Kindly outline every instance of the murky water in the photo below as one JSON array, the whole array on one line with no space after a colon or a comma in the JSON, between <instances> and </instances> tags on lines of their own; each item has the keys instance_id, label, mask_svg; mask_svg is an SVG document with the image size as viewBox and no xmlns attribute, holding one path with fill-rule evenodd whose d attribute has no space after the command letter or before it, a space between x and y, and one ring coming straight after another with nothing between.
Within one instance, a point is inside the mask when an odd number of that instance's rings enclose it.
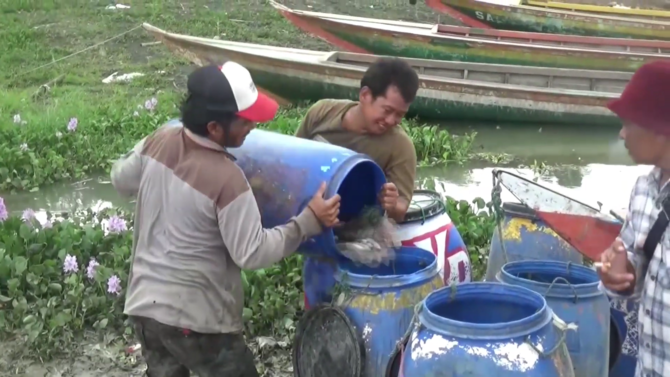
<instances>
[{"instance_id":1,"label":"murky water","mask_svg":"<svg viewBox=\"0 0 670 377\"><path fill-rule=\"evenodd\" d=\"M490 125L472 126L446 125L454 134L472 130L477 131L476 150L495 157L502 153L513 156L515 160L511 164L477 161L464 166L453 165L420 168L417 186L432 189L458 199L471 200L478 196L489 201L492 187L492 171L496 168L506 169L531 177L538 177L538 166L544 163L538 181L593 206L600 202L606 208L621 211L626 207L631 188L637 177L649 171L650 167L633 165L622 143L618 138L618 128L593 129L588 127L544 126L540 128L505 125L494 126ZM107 177L96 177L79 182L55 185L35 193L1 194L11 211L18 213L27 208L43 211L38 216L45 217L44 211L74 211L89 208L99 210L107 207L120 206L132 209L133 203L120 197L111 186ZM503 192L503 200L516 200L507 192Z\"/></svg>"},{"instance_id":2,"label":"murky water","mask_svg":"<svg viewBox=\"0 0 670 377\"><path fill-rule=\"evenodd\" d=\"M470 200L476 196L490 201L492 185L492 173L495 168L505 169L532 178L557 191L598 208L598 202L602 203L604 209L620 212L626 208L632 187L637 177L648 172L652 167L633 164L624 146L623 141L619 140L617 128L566 127L562 126L524 127L501 125L496 127L484 126L466 128L478 132L476 148L482 152L494 154L505 153L514 156L514 164L477 162L464 166L431 167L420 169L418 184L458 199ZM511 194L503 190L502 200L516 201ZM461 132L467 127L450 127L456 132ZM544 162L544 168L538 168Z\"/></svg>"}]
</instances>

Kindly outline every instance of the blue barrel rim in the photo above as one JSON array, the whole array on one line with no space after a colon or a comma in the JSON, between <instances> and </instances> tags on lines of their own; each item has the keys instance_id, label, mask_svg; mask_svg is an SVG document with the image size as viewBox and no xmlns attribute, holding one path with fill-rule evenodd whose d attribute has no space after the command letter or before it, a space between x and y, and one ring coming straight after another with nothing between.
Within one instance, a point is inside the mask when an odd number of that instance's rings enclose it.
<instances>
[{"instance_id":1,"label":"blue barrel rim","mask_svg":"<svg viewBox=\"0 0 670 377\"><path fill-rule=\"evenodd\" d=\"M412 201L413 203L415 195L424 195L433 199L433 202L425 208L421 208L417 210L412 209L411 202L409 208L403 219L403 221L398 223L399 226L424 221L439 215L446 213L446 208L441 194L436 191L423 189L421 190L414 190Z\"/></svg>"},{"instance_id":2,"label":"blue barrel rim","mask_svg":"<svg viewBox=\"0 0 670 377\"><path fill-rule=\"evenodd\" d=\"M599 288L599 279L595 271L587 267L575 263L550 260L523 260L505 263L497 275L499 281L508 284L520 284L541 294L546 297L559 298L588 298L606 295ZM593 278L593 282L577 284L568 284L558 281L554 283L546 283L516 276L516 273L539 273L543 272L548 273L556 273L565 272L568 269L577 278L582 278L586 279Z\"/></svg>"},{"instance_id":3,"label":"blue barrel rim","mask_svg":"<svg viewBox=\"0 0 670 377\"><path fill-rule=\"evenodd\" d=\"M348 174L360 165L372 165L377 166L378 170L382 173L381 176L374 178L381 178L380 181L375 183L375 189L377 193L381 190L382 186L386 183L386 179L380 167L367 155L359 153L355 153L347 157L349 158L340 165L328 184L326 189L325 196L326 199L331 198L338 193ZM334 229L332 227L324 230L324 236L326 241L332 245L336 244ZM299 207L300 211L304 210L308 205L311 198L308 198L305 203L304 203ZM378 208L381 214L383 210L380 203L377 201L373 205ZM326 254L336 258L342 256L334 249L334 255L328 253ZM333 183L337 181L337 185Z\"/></svg>"},{"instance_id":4,"label":"blue barrel rim","mask_svg":"<svg viewBox=\"0 0 670 377\"><path fill-rule=\"evenodd\" d=\"M483 339L505 339L524 336L540 329L552 323L553 319L553 312L546 302L545 298L530 289L518 286L492 282L472 282L460 285L443 287L429 294L422 303L419 314L419 322L428 329L437 333L458 338ZM514 321L491 324L481 324L459 321L442 317L432 312L428 306L436 302L448 302L460 298L470 298L475 297L480 298L487 294L498 297L505 297L500 293L506 293L515 298L537 306L538 310L530 316Z\"/></svg>"},{"instance_id":5,"label":"blue barrel rim","mask_svg":"<svg viewBox=\"0 0 670 377\"><path fill-rule=\"evenodd\" d=\"M338 264L335 274L335 279L337 283L345 284L353 288L362 289L371 288L369 289L389 288L416 284L428 281L440 274L437 265L437 258L432 252L417 247L403 246L396 249L396 258L393 262L397 259L398 253L407 254L402 257L416 257L418 252L433 259L427 266L420 270L410 274L380 276L374 275L352 273L344 270Z\"/></svg>"}]
</instances>

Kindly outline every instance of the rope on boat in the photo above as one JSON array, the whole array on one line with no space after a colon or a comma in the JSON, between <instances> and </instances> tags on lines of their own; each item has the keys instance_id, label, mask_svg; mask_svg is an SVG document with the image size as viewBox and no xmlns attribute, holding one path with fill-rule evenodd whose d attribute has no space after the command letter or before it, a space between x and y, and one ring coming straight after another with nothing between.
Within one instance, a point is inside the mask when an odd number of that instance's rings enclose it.
<instances>
[{"instance_id":1,"label":"rope on boat","mask_svg":"<svg viewBox=\"0 0 670 377\"><path fill-rule=\"evenodd\" d=\"M14 77L19 77L26 74L33 72L37 70L45 68L75 56L95 48L114 40L126 35L142 27L141 24L110 38L103 41L90 46L76 52L43 65L30 69L19 74Z\"/></svg>"}]
</instances>

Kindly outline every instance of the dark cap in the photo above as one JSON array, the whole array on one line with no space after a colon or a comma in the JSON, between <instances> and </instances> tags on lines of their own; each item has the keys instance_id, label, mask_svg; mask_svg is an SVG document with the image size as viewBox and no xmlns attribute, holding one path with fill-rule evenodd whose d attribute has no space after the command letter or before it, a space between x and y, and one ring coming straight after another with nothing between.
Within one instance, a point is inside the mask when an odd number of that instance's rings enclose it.
<instances>
[{"instance_id":1,"label":"dark cap","mask_svg":"<svg viewBox=\"0 0 670 377\"><path fill-rule=\"evenodd\" d=\"M278 103L266 95L258 91L248 70L239 64L229 61L221 66L212 65L199 68L192 72L188 77L187 88L190 95L205 102L208 110L233 113L242 118L255 122L268 122L274 118L278 109Z\"/></svg>"},{"instance_id":2,"label":"dark cap","mask_svg":"<svg viewBox=\"0 0 670 377\"><path fill-rule=\"evenodd\" d=\"M625 88L619 99L613 100L608 103L608 108L622 119L633 123L637 126L644 128L661 135L670 136L670 62L663 60L659 60L645 64L637 70Z\"/></svg>"}]
</instances>

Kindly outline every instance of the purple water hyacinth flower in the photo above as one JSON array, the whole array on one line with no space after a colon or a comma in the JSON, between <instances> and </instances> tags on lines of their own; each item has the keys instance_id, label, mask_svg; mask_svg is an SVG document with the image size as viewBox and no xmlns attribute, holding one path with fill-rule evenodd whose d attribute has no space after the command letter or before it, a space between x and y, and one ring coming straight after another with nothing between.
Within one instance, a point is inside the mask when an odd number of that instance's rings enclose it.
<instances>
[{"instance_id":1,"label":"purple water hyacinth flower","mask_svg":"<svg viewBox=\"0 0 670 377\"><path fill-rule=\"evenodd\" d=\"M109 293L116 294L116 295L120 294L121 288L121 282L118 276L114 275L109 278L109 279L107 283L108 289L107 287L107 292Z\"/></svg>"},{"instance_id":2,"label":"purple water hyacinth flower","mask_svg":"<svg viewBox=\"0 0 670 377\"><path fill-rule=\"evenodd\" d=\"M25 222L30 222L34 220L36 216L34 210L33 210L29 208L25 210L24 210L22 214L22 220Z\"/></svg>"},{"instance_id":3,"label":"purple water hyacinth flower","mask_svg":"<svg viewBox=\"0 0 670 377\"><path fill-rule=\"evenodd\" d=\"M75 117L74 117L70 119L67 126L68 131L72 132L76 131L78 124L78 119Z\"/></svg>"},{"instance_id":4,"label":"purple water hyacinth flower","mask_svg":"<svg viewBox=\"0 0 670 377\"><path fill-rule=\"evenodd\" d=\"M108 228L109 232L114 233L120 233L126 230L127 230L126 221L118 216L114 215L109 218L108 223Z\"/></svg>"},{"instance_id":5,"label":"purple water hyacinth flower","mask_svg":"<svg viewBox=\"0 0 670 377\"><path fill-rule=\"evenodd\" d=\"M154 97L145 102L144 106L146 110L153 111L158 103L157 99Z\"/></svg>"},{"instance_id":6,"label":"purple water hyacinth flower","mask_svg":"<svg viewBox=\"0 0 670 377\"><path fill-rule=\"evenodd\" d=\"M5 203L4 205L4 200L1 196L0 198L0 222L1 222L5 221L8 217L8 213Z\"/></svg>"},{"instance_id":7,"label":"purple water hyacinth flower","mask_svg":"<svg viewBox=\"0 0 670 377\"><path fill-rule=\"evenodd\" d=\"M87 277L91 280L95 278L96 270L99 265L99 264L95 259L91 259L87 267L86 273Z\"/></svg>"},{"instance_id":8,"label":"purple water hyacinth flower","mask_svg":"<svg viewBox=\"0 0 670 377\"><path fill-rule=\"evenodd\" d=\"M24 152L28 150L28 147L27 143L22 143L19 147L21 151L23 151Z\"/></svg>"},{"instance_id":9,"label":"purple water hyacinth flower","mask_svg":"<svg viewBox=\"0 0 670 377\"><path fill-rule=\"evenodd\" d=\"M65 258L63 265L63 271L66 273L74 273L78 271L78 262L77 264L76 256L73 256L68 254Z\"/></svg>"},{"instance_id":10,"label":"purple water hyacinth flower","mask_svg":"<svg viewBox=\"0 0 670 377\"><path fill-rule=\"evenodd\" d=\"M43 230L44 229L51 229L53 226L52 222L48 220L42 225Z\"/></svg>"}]
</instances>

